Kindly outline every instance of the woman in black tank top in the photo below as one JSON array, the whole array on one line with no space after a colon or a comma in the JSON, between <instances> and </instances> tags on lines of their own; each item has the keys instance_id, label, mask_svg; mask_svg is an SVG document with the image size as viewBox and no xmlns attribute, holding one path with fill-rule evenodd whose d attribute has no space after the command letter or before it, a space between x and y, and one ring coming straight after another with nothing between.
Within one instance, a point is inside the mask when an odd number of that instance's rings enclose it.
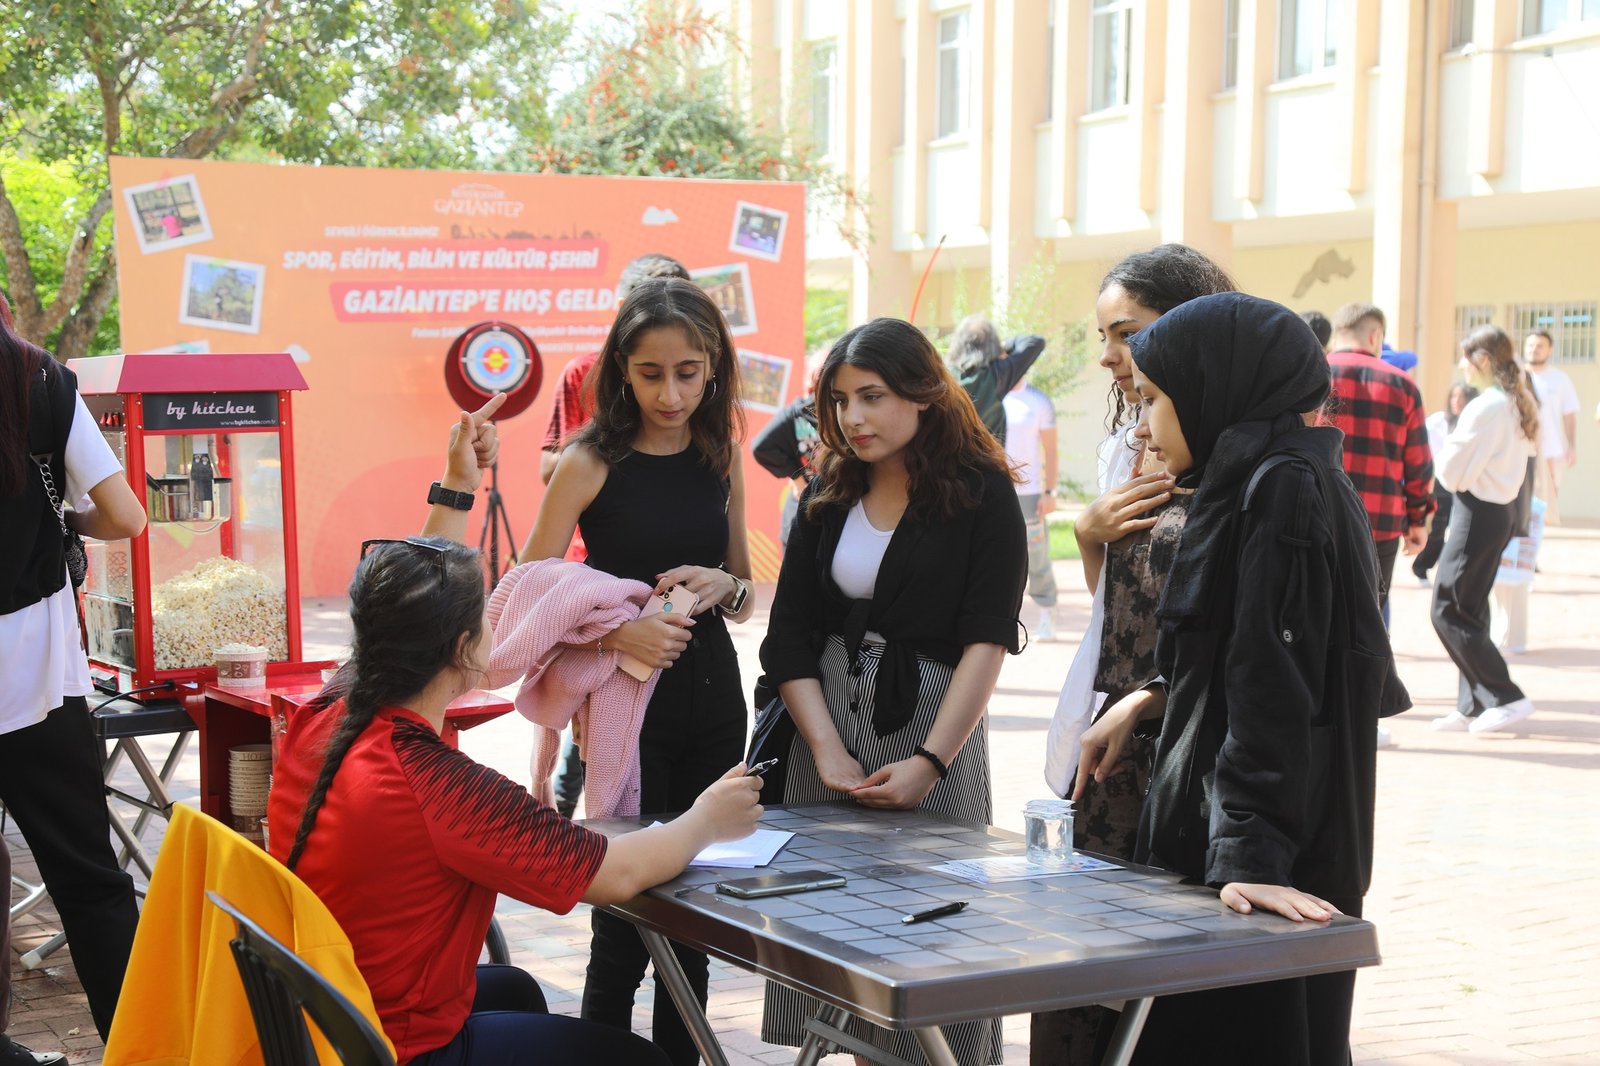
<instances>
[{"instance_id":1,"label":"woman in black tank top","mask_svg":"<svg viewBox=\"0 0 1600 1066\"><path fill-rule=\"evenodd\" d=\"M596 411L593 420L566 443L520 562L561 557L580 525L588 552L587 565L617 577L644 581L661 591L680 583L699 596L693 618L663 613L625 623L599 641L601 653L623 652L662 672L645 713L639 744L643 813L686 811L703 789L742 759L748 714L726 619L742 622L753 613L738 440L743 428L734 348L725 321L713 302L692 282L666 277L639 284L623 304L595 367ZM633 924L597 910L592 915L593 940L582 1008L582 1018L627 1029L649 955ZM694 1064L699 1056L666 990L657 985L652 1037L675 1064ZM707 997L708 965L704 953L676 950L702 1005Z\"/></svg>"}]
</instances>

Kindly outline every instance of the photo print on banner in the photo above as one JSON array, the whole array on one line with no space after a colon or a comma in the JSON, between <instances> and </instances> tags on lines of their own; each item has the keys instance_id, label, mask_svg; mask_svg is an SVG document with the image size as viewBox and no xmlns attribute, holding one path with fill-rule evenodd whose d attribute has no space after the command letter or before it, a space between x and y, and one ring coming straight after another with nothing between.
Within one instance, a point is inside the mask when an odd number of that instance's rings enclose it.
<instances>
[{"instance_id":1,"label":"photo print on banner","mask_svg":"<svg viewBox=\"0 0 1600 1066\"><path fill-rule=\"evenodd\" d=\"M784 211L740 200L736 205L732 233L729 246L730 251L774 262L780 261L788 215Z\"/></svg>"},{"instance_id":2,"label":"photo print on banner","mask_svg":"<svg viewBox=\"0 0 1600 1066\"><path fill-rule=\"evenodd\" d=\"M755 333L758 329L748 266L742 262L690 271L691 279L708 294L727 320L730 334L736 337Z\"/></svg>"},{"instance_id":3,"label":"photo print on banner","mask_svg":"<svg viewBox=\"0 0 1600 1066\"><path fill-rule=\"evenodd\" d=\"M185 262L179 320L185 324L238 332L259 333L264 286L265 266L258 264L188 255Z\"/></svg>"},{"instance_id":4,"label":"photo print on banner","mask_svg":"<svg viewBox=\"0 0 1600 1066\"><path fill-rule=\"evenodd\" d=\"M775 414L785 403L793 363L789 360L745 349L738 349L737 353L744 403L748 409Z\"/></svg>"},{"instance_id":5,"label":"photo print on banner","mask_svg":"<svg viewBox=\"0 0 1600 1066\"><path fill-rule=\"evenodd\" d=\"M147 254L211 240L213 234L196 178L190 174L127 188L123 192L141 252Z\"/></svg>"}]
</instances>

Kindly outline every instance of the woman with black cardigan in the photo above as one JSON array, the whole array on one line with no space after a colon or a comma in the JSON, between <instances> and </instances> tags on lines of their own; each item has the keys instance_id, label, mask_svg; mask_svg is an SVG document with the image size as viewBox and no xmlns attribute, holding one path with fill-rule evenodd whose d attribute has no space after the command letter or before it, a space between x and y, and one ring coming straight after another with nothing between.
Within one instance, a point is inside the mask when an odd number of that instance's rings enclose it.
<instances>
[{"instance_id":1,"label":"woman with black cardigan","mask_svg":"<svg viewBox=\"0 0 1600 1066\"><path fill-rule=\"evenodd\" d=\"M807 489L791 533L761 653L762 667L787 704L798 731L787 761L785 804L846 800L891 809L921 808L953 820L987 824L992 817L985 714L1005 653L1020 651L1018 615L1026 581L1026 535L1005 455L924 335L904 320L879 319L849 332L831 349L817 388L819 428L826 450L819 475ZM768 1042L798 1045L818 1005L807 997L769 984L762 1036ZM963 1063L1001 1062L998 1019L946 1027L946 1037ZM921 1062L913 1037L856 1021L851 1031L900 1057Z\"/></svg>"}]
</instances>

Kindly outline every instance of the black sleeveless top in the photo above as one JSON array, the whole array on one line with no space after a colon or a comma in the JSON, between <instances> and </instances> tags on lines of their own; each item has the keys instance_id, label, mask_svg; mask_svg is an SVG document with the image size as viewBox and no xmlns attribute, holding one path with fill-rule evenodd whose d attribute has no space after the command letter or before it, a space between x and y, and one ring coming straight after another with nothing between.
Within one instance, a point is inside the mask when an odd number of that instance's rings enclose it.
<instances>
[{"instance_id":1,"label":"black sleeveless top","mask_svg":"<svg viewBox=\"0 0 1600 1066\"><path fill-rule=\"evenodd\" d=\"M28 456L24 456L22 492L15 496L0 497L0 614L9 614L51 597L67 584L61 529L32 454L49 455L52 478L59 494L66 494L65 450L76 408L76 374L53 358L45 357L42 376L36 370L30 379L27 444Z\"/></svg>"},{"instance_id":2,"label":"black sleeveless top","mask_svg":"<svg viewBox=\"0 0 1600 1066\"><path fill-rule=\"evenodd\" d=\"M589 566L615 576L655 584L657 575L682 564L716 568L725 563L728 545L728 489L726 480L702 461L700 450L694 445L672 455L655 455L635 451L611 466L604 485L579 518ZM700 617L705 621L718 616L711 612Z\"/></svg>"}]
</instances>

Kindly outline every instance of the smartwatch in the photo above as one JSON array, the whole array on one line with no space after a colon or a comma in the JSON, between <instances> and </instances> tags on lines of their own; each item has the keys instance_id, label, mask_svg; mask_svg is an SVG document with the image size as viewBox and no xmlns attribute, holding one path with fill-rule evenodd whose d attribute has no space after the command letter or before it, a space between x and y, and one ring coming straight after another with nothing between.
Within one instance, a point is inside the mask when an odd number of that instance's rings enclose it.
<instances>
[{"instance_id":1,"label":"smartwatch","mask_svg":"<svg viewBox=\"0 0 1600 1066\"><path fill-rule=\"evenodd\" d=\"M735 575L736 591L732 605L725 606L718 605L724 614L736 614L744 607L749 591L750 585Z\"/></svg>"},{"instance_id":2,"label":"smartwatch","mask_svg":"<svg viewBox=\"0 0 1600 1066\"><path fill-rule=\"evenodd\" d=\"M435 481L431 484L427 497L427 501L430 505L440 504L462 511L471 511L475 501L475 494L471 492L460 491L444 488L440 482Z\"/></svg>"}]
</instances>

